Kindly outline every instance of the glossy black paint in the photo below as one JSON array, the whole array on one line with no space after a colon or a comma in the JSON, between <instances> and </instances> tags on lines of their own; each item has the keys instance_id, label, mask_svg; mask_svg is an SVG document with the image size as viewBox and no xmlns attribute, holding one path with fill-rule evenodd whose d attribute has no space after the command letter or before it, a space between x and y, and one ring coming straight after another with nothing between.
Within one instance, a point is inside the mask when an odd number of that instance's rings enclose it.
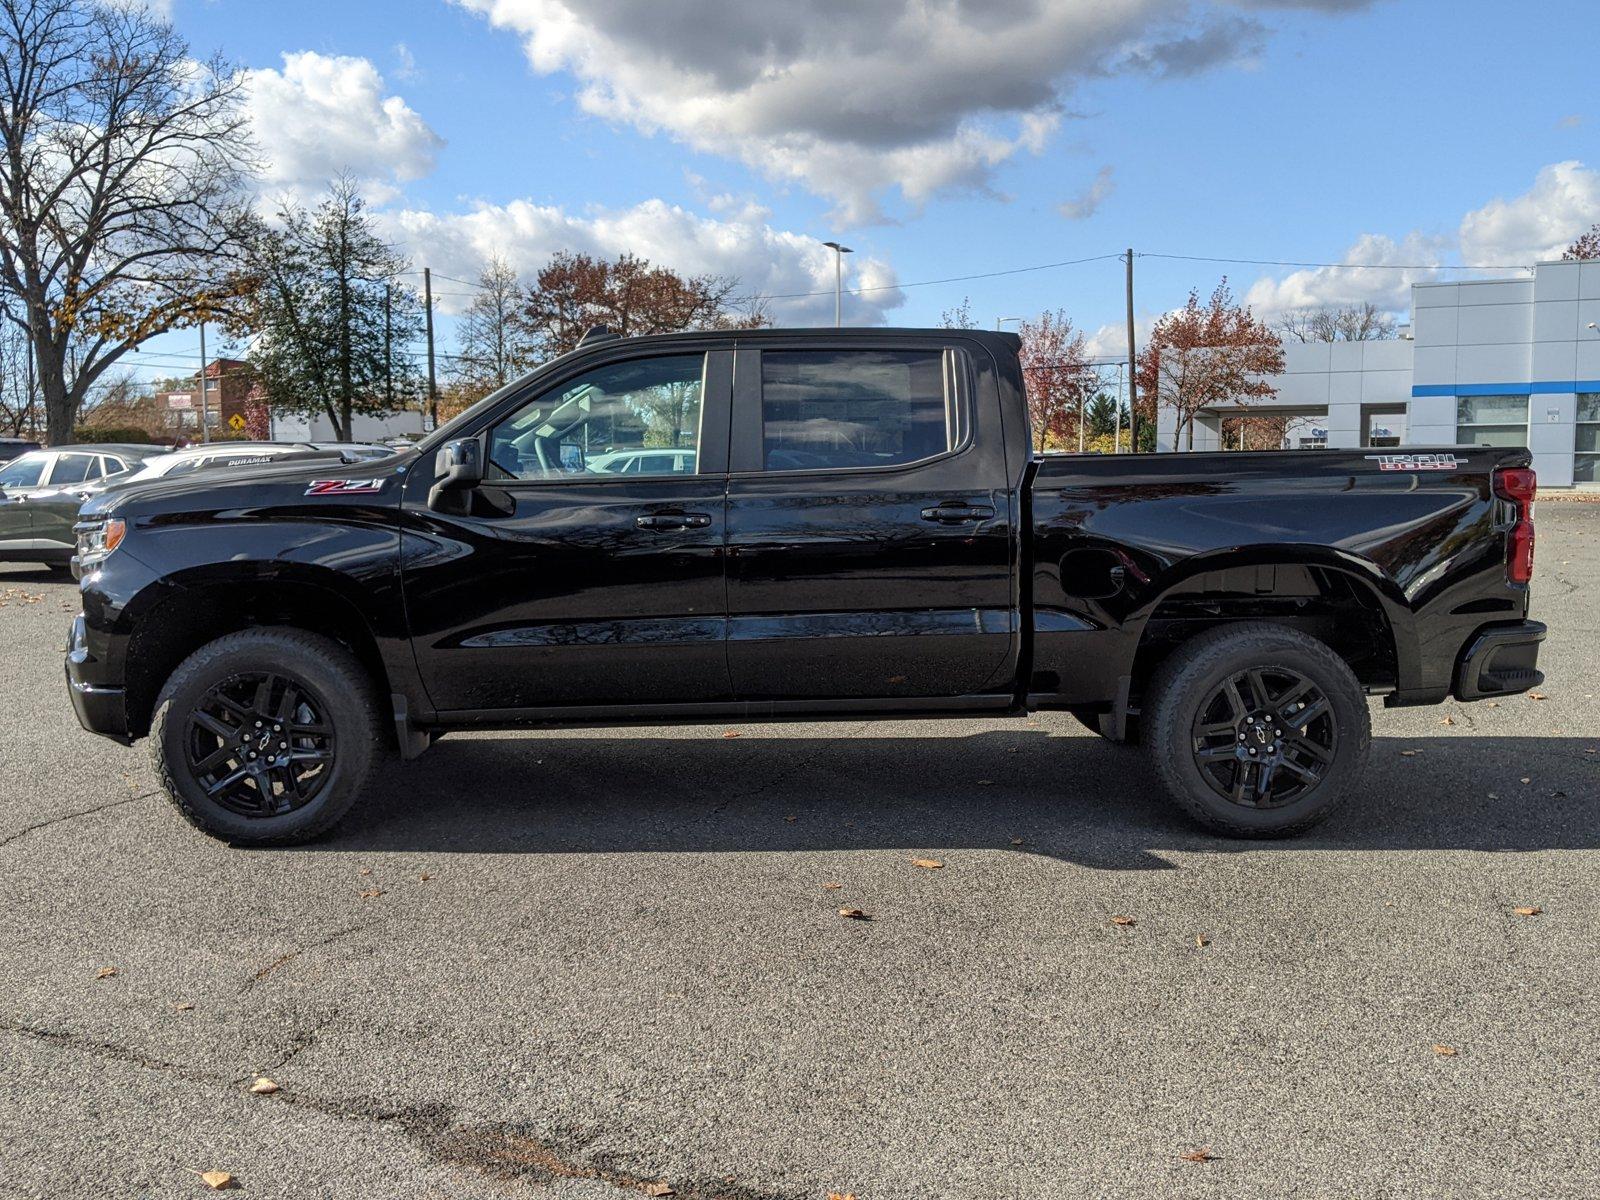
<instances>
[{"instance_id":1,"label":"glossy black paint","mask_svg":"<svg viewBox=\"0 0 1600 1200\"><path fill-rule=\"evenodd\" d=\"M154 691L181 657L218 632L260 621L307 625L352 643L409 723L421 727L952 713L1051 707L1133 713L1160 647L1209 622L1248 616L1326 628L1369 686L1397 703L1427 703L1449 694L1464 647L1494 629L1518 670L1529 663L1528 589L1504 578L1511 506L1490 493L1491 469L1528 463L1527 451L1457 447L1455 472L1384 472L1361 451L1045 457L1032 453L1014 335L973 331L761 331L609 341L564 356L463 414L410 453L353 467L319 462L132 486L91 500L83 515L128 520L125 544L82 580L84 612L67 668L84 726L120 738L144 735ZM461 505L429 505L440 446L482 433L537 394L599 364L666 349L708 354L697 475L486 482ZM966 432L954 451L903 467L776 473L760 470L759 354L769 348L940 348L958 364ZM375 495L305 495L312 481L348 476L381 481Z\"/></svg>"}]
</instances>

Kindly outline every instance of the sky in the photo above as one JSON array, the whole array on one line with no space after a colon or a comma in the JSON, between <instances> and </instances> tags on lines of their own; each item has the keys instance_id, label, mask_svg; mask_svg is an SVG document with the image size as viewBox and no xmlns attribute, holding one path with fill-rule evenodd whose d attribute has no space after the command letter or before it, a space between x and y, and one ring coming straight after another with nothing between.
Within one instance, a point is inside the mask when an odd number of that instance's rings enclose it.
<instances>
[{"instance_id":1,"label":"sky","mask_svg":"<svg viewBox=\"0 0 1600 1200\"><path fill-rule=\"evenodd\" d=\"M1370 300L1404 320L1411 282L1471 274L1506 275L1551 256L1600 218L1600 95L1593 86L1594 8L1574 0L1214 0L678 0L154 0L201 56L219 50L248 73L248 106L263 162L262 198L314 197L340 171L357 177L385 233L436 274L443 351L475 277L491 254L530 274L559 249L636 254L684 272L737 276L741 293L764 295L778 324L831 324L834 239L847 244L845 323L929 326L966 299L978 324L1063 309L1102 355L1124 351L1124 249L1135 249L1136 313L1141 327L1223 277L1268 320L1292 309ZM164 335L134 358L145 373L170 373L198 350L193 330Z\"/></svg>"}]
</instances>

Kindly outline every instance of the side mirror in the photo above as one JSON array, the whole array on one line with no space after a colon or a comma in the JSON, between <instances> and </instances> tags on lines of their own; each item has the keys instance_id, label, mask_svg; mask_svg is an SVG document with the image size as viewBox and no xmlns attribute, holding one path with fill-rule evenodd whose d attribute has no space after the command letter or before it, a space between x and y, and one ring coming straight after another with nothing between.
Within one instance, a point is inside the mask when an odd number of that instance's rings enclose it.
<instances>
[{"instance_id":1,"label":"side mirror","mask_svg":"<svg viewBox=\"0 0 1600 1200\"><path fill-rule=\"evenodd\" d=\"M476 439L461 439L445 443L437 454L436 465L439 472L429 492L428 507L433 510L462 516L471 510L471 495L482 483L484 474L482 444Z\"/></svg>"}]
</instances>

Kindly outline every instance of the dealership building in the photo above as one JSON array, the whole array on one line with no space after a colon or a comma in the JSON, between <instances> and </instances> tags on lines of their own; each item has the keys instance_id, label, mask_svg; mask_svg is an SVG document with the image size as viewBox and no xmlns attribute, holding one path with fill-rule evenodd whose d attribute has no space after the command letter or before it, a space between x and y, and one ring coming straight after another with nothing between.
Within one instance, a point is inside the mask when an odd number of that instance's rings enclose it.
<instances>
[{"instance_id":1,"label":"dealership building","mask_svg":"<svg viewBox=\"0 0 1600 1200\"><path fill-rule=\"evenodd\" d=\"M1399 340L1285 344L1285 372L1274 379L1276 396L1202 411L1195 421L1193 449L1221 449L1223 421L1245 412L1288 417L1288 442L1293 447L1428 446L1465 444L1529 446L1542 487L1600 486L1600 261L1538 263L1527 278L1413 284L1411 324ZM1160 415L1158 448L1171 451L1176 433L1176 414L1166 409Z\"/></svg>"}]
</instances>

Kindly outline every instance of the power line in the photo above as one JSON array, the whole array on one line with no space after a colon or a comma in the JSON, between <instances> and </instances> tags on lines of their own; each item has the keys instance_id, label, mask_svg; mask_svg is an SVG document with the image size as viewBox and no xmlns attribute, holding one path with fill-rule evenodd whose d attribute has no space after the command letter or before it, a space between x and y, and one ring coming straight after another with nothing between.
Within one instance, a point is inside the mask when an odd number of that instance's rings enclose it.
<instances>
[{"instance_id":1,"label":"power line","mask_svg":"<svg viewBox=\"0 0 1600 1200\"><path fill-rule=\"evenodd\" d=\"M1215 263L1302 268L1337 268L1371 270L1532 270L1527 264L1514 265L1424 264L1366 263L1352 262L1320 262L1273 260L1139 252L1135 257Z\"/></svg>"}]
</instances>

